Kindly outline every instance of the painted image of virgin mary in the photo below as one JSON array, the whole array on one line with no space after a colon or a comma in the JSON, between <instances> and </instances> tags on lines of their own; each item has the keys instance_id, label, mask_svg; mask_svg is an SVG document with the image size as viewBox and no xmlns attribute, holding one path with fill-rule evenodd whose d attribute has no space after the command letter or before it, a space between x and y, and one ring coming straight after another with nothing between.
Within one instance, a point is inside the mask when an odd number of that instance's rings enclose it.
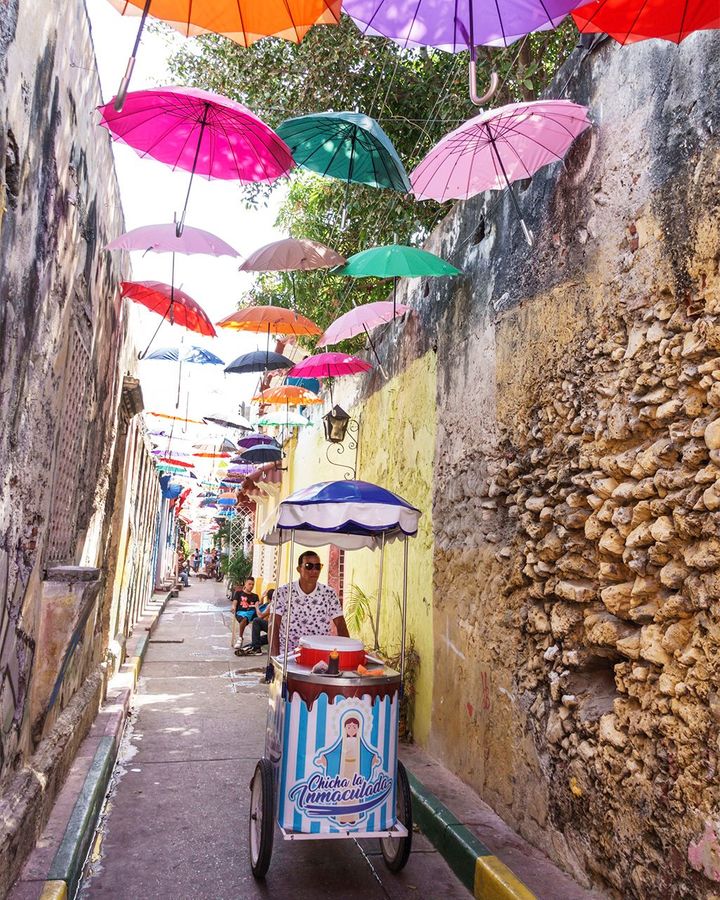
<instances>
[{"instance_id":1,"label":"painted image of virgin mary","mask_svg":"<svg viewBox=\"0 0 720 900\"><path fill-rule=\"evenodd\" d=\"M360 720L351 713L342 722L338 739L332 746L316 757L315 763L323 767L329 777L340 777L346 779L352 785L354 776L359 775L368 780L371 778L373 769L381 762L376 752L365 742L360 731ZM338 816L338 821L345 824L355 824L358 816L350 814ZM353 805L351 800L347 805Z\"/></svg>"}]
</instances>

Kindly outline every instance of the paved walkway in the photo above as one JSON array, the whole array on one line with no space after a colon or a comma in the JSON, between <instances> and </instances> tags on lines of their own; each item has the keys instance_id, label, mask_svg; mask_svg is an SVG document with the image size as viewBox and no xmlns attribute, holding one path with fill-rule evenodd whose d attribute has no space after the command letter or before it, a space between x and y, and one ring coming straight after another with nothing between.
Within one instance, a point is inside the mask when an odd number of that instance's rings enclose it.
<instances>
[{"instance_id":1,"label":"paved walkway","mask_svg":"<svg viewBox=\"0 0 720 900\"><path fill-rule=\"evenodd\" d=\"M120 900L162 898L232 899L255 898L398 900L411 897L464 898L470 896L440 856L421 834L415 834L410 862L399 876L387 872L374 840L358 844L350 840L285 843L276 829L272 862L264 884L252 879L248 856L249 781L258 758L263 754L267 688L259 681L264 658L236 658L229 647L228 605L222 584L193 582L176 600L171 601L151 639L134 702L133 723L127 730L115 776L115 784L80 897Z\"/></svg>"}]
</instances>

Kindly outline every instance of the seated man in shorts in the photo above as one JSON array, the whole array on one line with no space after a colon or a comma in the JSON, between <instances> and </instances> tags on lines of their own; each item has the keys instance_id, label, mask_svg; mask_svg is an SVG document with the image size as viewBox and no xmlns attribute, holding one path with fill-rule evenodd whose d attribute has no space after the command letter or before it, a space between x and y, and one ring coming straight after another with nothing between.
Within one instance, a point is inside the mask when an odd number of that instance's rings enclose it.
<instances>
[{"instance_id":1,"label":"seated man in shorts","mask_svg":"<svg viewBox=\"0 0 720 900\"><path fill-rule=\"evenodd\" d=\"M243 636L245 628L255 617L257 613L256 607L259 602L259 598L257 594L253 592L254 586L254 577L248 577L243 584L242 588L233 594L231 610L239 624L239 635L238 648L242 647Z\"/></svg>"}]
</instances>

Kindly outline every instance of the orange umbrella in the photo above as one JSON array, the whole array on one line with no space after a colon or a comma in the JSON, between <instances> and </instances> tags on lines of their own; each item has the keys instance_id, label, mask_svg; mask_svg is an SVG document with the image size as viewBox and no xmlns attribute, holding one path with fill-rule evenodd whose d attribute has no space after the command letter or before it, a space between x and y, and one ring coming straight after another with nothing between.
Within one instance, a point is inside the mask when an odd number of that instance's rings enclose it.
<instances>
[{"instance_id":1,"label":"orange umbrella","mask_svg":"<svg viewBox=\"0 0 720 900\"><path fill-rule=\"evenodd\" d=\"M198 458L219 459L230 459L231 454L227 452L220 452L216 453L210 452L196 452L191 455Z\"/></svg>"},{"instance_id":2,"label":"orange umbrella","mask_svg":"<svg viewBox=\"0 0 720 900\"><path fill-rule=\"evenodd\" d=\"M306 405L322 403L322 399L317 394L302 387L293 385L282 385L264 390L254 397L252 401L273 405L287 405L291 404Z\"/></svg>"},{"instance_id":3,"label":"orange umbrella","mask_svg":"<svg viewBox=\"0 0 720 900\"><path fill-rule=\"evenodd\" d=\"M322 333L322 329L309 319L294 311L283 307L269 306L250 306L235 312L216 323L220 327L236 330L258 333L275 334L302 336L318 335Z\"/></svg>"},{"instance_id":4,"label":"orange umbrella","mask_svg":"<svg viewBox=\"0 0 720 900\"><path fill-rule=\"evenodd\" d=\"M211 32L223 35L246 47L263 37L275 36L299 43L311 27L317 24L339 24L342 0L229 0L110 0L114 7L124 14L141 15L141 20L131 56L115 102L117 110L121 109L128 89L144 25L148 14L166 22L187 36Z\"/></svg>"},{"instance_id":5,"label":"orange umbrella","mask_svg":"<svg viewBox=\"0 0 720 900\"><path fill-rule=\"evenodd\" d=\"M147 414L160 418L168 419L174 421L196 424L205 424L204 420L198 420L175 415L152 411Z\"/></svg>"}]
</instances>

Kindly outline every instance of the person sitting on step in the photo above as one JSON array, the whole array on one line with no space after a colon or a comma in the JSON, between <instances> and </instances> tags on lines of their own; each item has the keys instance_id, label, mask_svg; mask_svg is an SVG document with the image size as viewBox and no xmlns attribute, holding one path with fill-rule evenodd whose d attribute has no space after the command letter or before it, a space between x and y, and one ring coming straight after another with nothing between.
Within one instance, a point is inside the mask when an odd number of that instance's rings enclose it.
<instances>
[{"instance_id":1,"label":"person sitting on step","mask_svg":"<svg viewBox=\"0 0 720 900\"><path fill-rule=\"evenodd\" d=\"M237 645L237 650L242 648L243 637L244 631L248 624L252 622L256 615L256 607L259 602L259 598L257 594L253 592L254 584L254 578L250 576L244 580L242 588L234 592L232 600L232 613L238 622L239 626L239 633Z\"/></svg>"}]
</instances>

